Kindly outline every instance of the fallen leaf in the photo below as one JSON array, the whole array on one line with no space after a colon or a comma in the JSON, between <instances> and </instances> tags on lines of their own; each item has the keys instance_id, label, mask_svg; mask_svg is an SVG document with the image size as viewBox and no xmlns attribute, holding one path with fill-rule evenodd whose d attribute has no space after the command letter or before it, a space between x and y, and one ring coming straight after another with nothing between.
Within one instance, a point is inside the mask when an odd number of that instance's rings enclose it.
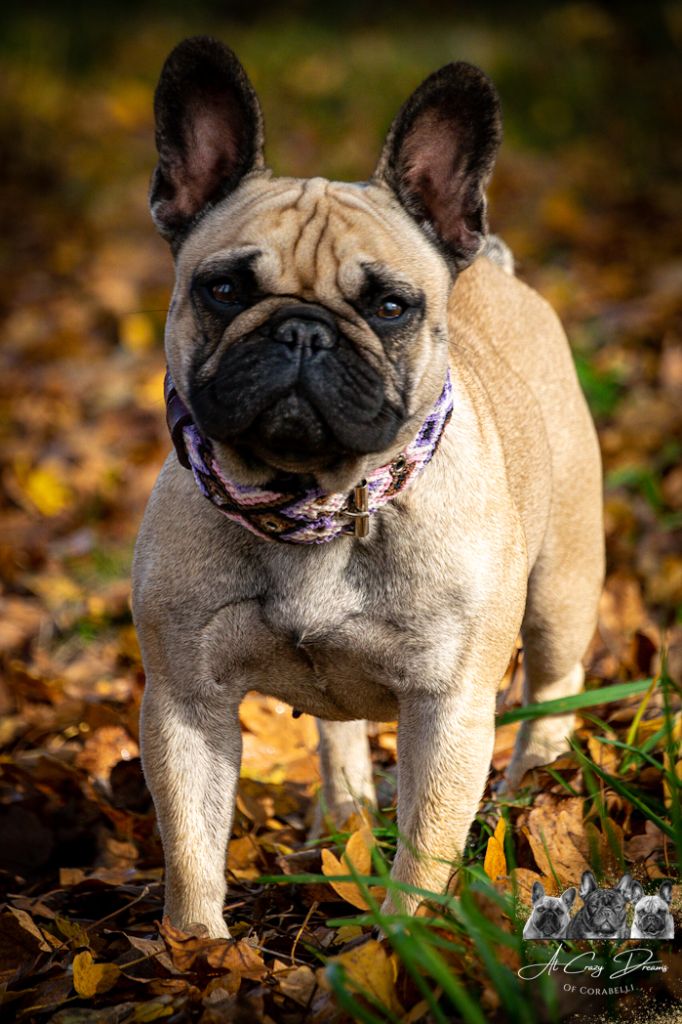
<instances>
[{"instance_id":1,"label":"fallen leaf","mask_svg":"<svg viewBox=\"0 0 682 1024\"><path fill-rule=\"evenodd\" d=\"M507 876L507 869L506 858L504 848L504 839L506 828L506 820L501 816L495 828L494 834L489 838L484 859L484 870L488 877L494 882Z\"/></svg>"},{"instance_id":2,"label":"fallen leaf","mask_svg":"<svg viewBox=\"0 0 682 1024\"><path fill-rule=\"evenodd\" d=\"M306 965L301 966L282 972L277 972L274 976L282 993L300 1005L305 1007L309 1004L317 984L314 973L310 967Z\"/></svg>"},{"instance_id":3,"label":"fallen leaf","mask_svg":"<svg viewBox=\"0 0 682 1024\"><path fill-rule=\"evenodd\" d=\"M358 875L370 875L372 871L372 849L376 842L370 826L364 825L351 835L347 842L345 850L340 861L329 849L322 848L322 871L325 876L349 875L351 865ZM368 910L369 906L358 884L353 881L330 881L330 885L342 899L359 909ZM369 891L378 902L382 902L386 892L381 887L371 887Z\"/></svg>"},{"instance_id":4,"label":"fallen leaf","mask_svg":"<svg viewBox=\"0 0 682 1024\"><path fill-rule=\"evenodd\" d=\"M394 961L388 955L380 942L370 939L365 943L335 957L330 960L325 972L328 982L330 973L336 968L341 967L347 982L352 990L369 993L394 1014L402 1014L404 1011L398 999L395 989L396 970Z\"/></svg>"},{"instance_id":5,"label":"fallen leaf","mask_svg":"<svg viewBox=\"0 0 682 1024\"><path fill-rule=\"evenodd\" d=\"M75 955L73 962L73 980L74 988L79 996L89 999L96 995L109 991L117 982L121 974L120 968L116 964L106 963L95 963L90 951L83 951Z\"/></svg>"}]
</instances>

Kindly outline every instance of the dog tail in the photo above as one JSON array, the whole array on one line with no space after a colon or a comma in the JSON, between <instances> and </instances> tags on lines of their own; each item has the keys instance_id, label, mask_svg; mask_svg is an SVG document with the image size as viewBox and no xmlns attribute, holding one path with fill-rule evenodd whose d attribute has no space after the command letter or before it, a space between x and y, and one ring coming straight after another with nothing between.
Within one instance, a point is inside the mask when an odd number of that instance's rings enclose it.
<instances>
[{"instance_id":1,"label":"dog tail","mask_svg":"<svg viewBox=\"0 0 682 1024\"><path fill-rule=\"evenodd\" d=\"M492 234L486 236L485 242L480 254L499 266L510 276L514 276L515 272L515 264L514 257L508 245L498 236Z\"/></svg>"}]
</instances>

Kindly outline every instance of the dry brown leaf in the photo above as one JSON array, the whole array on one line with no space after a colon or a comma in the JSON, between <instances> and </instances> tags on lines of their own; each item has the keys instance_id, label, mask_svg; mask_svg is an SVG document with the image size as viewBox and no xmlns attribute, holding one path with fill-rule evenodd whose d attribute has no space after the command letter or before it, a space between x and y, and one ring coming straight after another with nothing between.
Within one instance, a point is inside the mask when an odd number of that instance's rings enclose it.
<instances>
[{"instance_id":1,"label":"dry brown leaf","mask_svg":"<svg viewBox=\"0 0 682 1024\"><path fill-rule=\"evenodd\" d=\"M588 850L582 817L583 801L579 798L569 798L556 803L544 802L533 808L528 817L528 830L527 837L537 865L543 875L551 877L556 873L562 884L573 885L590 866L587 859Z\"/></svg>"},{"instance_id":2,"label":"dry brown leaf","mask_svg":"<svg viewBox=\"0 0 682 1024\"><path fill-rule=\"evenodd\" d=\"M557 886L555 880L550 876L544 876L534 871L520 867L516 867L511 870L510 875L514 889L515 887L519 900L525 905L530 906L532 902L532 889L535 882L541 882L547 895L555 895L557 892Z\"/></svg>"},{"instance_id":3,"label":"dry brown leaf","mask_svg":"<svg viewBox=\"0 0 682 1024\"><path fill-rule=\"evenodd\" d=\"M315 990L317 982L314 973L308 965L302 965L282 971L277 971L274 976L282 993L300 1005L306 1007L309 1003Z\"/></svg>"}]
</instances>

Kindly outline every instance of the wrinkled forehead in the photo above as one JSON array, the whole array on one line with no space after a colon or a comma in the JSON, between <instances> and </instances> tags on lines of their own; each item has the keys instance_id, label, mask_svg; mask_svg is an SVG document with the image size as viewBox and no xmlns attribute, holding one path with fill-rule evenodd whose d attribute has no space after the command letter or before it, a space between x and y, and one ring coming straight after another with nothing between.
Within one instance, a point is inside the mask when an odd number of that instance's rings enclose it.
<instances>
[{"instance_id":1,"label":"wrinkled forehead","mask_svg":"<svg viewBox=\"0 0 682 1024\"><path fill-rule=\"evenodd\" d=\"M446 265L386 188L370 184L335 183L322 179L272 179L258 175L244 183L236 193L210 211L186 240L178 259L178 276L188 276L207 266L229 266L231 261L248 260L261 288L269 293L299 295L309 300L356 295L366 282L366 267L371 267L388 282L429 290L431 299L446 298L450 281Z\"/></svg>"}]
</instances>

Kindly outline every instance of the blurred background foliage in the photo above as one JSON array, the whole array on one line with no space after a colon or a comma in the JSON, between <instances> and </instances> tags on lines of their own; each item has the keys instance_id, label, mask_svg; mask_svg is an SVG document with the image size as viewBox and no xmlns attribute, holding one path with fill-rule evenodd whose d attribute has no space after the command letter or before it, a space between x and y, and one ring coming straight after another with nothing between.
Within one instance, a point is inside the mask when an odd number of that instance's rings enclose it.
<instances>
[{"instance_id":1,"label":"blurred background foliage","mask_svg":"<svg viewBox=\"0 0 682 1024\"><path fill-rule=\"evenodd\" d=\"M682 8L679 4L499 3L363 3L199 2L4 5L1 15L0 130L3 165L0 301L3 307L3 429L10 432L7 514L18 530L19 568L36 557L12 510L46 513L58 535L82 519L97 533L110 527L102 503L122 514L118 532L129 538L164 445L156 377L172 265L163 244L154 235L146 209L147 182L154 162L151 100L163 56L183 35L210 31L235 47L263 99L270 162L277 172L359 179L371 174L387 125L410 90L432 69L454 58L478 63L494 78L502 96L506 136L491 191L491 225L513 246L520 274L552 301L568 328L585 389L600 426L611 500L607 512L612 567L634 570L649 603L669 625L682 598L682 572L672 533L682 514L679 411L682 368L680 321L679 181L682 168L681 68ZM130 426L140 431L131 452ZM101 512L87 518L93 501Z\"/></svg>"},{"instance_id":2,"label":"blurred background foliage","mask_svg":"<svg viewBox=\"0 0 682 1024\"><path fill-rule=\"evenodd\" d=\"M171 258L147 216L146 189L154 162L152 96L163 58L182 36L207 32L235 48L262 98L269 160L277 172L363 180L371 173L392 116L420 79L445 62L462 58L482 66L499 86L506 135L491 188L490 221L515 252L519 275L551 301L567 327L582 382L598 426L605 467L608 580L589 664L590 686L656 675L662 643L668 643L671 684L682 682L682 260L680 237L682 157L682 6L678 3L392 2L193 2L102 2L5 4L0 13L0 215L0 448L0 666L0 776L0 880L14 893L33 892L34 905L18 896L11 914L48 914L39 894L58 884L52 903L95 921L110 905L82 908L84 872L125 894L153 892L138 908L148 931L159 914L160 850L137 759L137 719L143 675L130 617L128 572L135 534L156 474L170 447L163 420L163 323L172 281ZM242 708L245 754L238 818L229 864L233 878L252 880L305 842L317 777L314 725L304 718L281 729L283 705L252 701ZM649 857L642 879L671 870L659 818L634 817L607 786L608 814L621 825L628 865ZM633 744L660 728L661 698L648 695L642 709L625 700L608 720ZM633 774L661 815L676 805L659 764ZM381 726L372 736L374 762L390 779L396 757L393 726ZM516 724L498 729L494 772L508 763ZM553 810L566 796L548 775L535 801ZM600 745L590 731L605 725L587 715L579 739L597 762ZM304 927L301 908L279 919L283 936ZM587 789L571 774L578 830ZM523 871L543 869L522 842L517 851ZM505 701L518 702L520 677L511 671ZM72 984L65 973L53 982L66 999ZM487 825L474 833L479 849L488 836ZM312 916L319 942L324 914ZM7 951L18 940L10 927Z\"/></svg>"}]
</instances>

